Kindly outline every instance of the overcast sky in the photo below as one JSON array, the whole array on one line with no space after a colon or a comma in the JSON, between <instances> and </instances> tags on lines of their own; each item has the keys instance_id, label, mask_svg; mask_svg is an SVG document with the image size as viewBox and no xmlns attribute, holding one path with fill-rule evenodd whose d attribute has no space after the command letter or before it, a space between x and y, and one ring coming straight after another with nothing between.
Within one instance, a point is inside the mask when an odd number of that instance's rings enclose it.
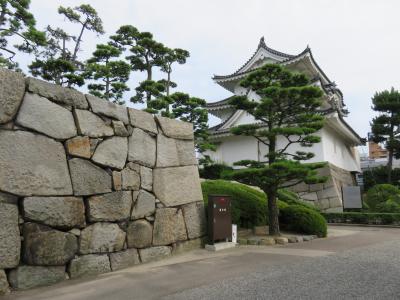
<instances>
[{"instance_id":1,"label":"overcast sky","mask_svg":"<svg viewBox=\"0 0 400 300\"><path fill-rule=\"evenodd\" d=\"M210 80L213 74L230 74L243 64L254 52L261 36L265 36L266 44L275 49L291 54L298 54L309 44L316 60L331 80L335 81L344 94L344 100L350 112L347 120L361 136L366 136L369 129L369 122L373 115L371 108L371 97L375 92L392 87L400 88L400 61L399 57L400 51L399 31L400 25L400 2L395 0L351 0L275 0L136 0L89 0L85 1L67 0L32 0L31 9L37 19L38 27L43 28L48 24L65 28L76 34L77 27L67 25L57 11L58 5L73 6L88 2L96 9L103 20L106 32L105 36L97 37L90 33L84 34L83 57L89 56L97 43L107 41L107 36L114 33L120 25L129 24L136 26L139 30L152 32L157 40L171 47L177 47L189 50L192 55L185 66L177 66L172 78L179 84L178 90L203 98L210 102L222 99L231 94ZM132 82L138 82L142 77L134 72Z\"/></svg>"}]
</instances>

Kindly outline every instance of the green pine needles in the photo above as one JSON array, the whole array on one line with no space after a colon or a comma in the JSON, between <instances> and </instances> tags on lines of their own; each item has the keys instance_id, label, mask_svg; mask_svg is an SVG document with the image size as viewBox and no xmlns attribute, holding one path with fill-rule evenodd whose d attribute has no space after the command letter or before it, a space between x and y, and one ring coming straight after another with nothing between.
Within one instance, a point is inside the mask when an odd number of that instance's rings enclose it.
<instances>
[{"instance_id":1,"label":"green pine needles","mask_svg":"<svg viewBox=\"0 0 400 300\"><path fill-rule=\"evenodd\" d=\"M243 96L235 96L230 100L230 104L241 110L245 111L254 117L256 122L252 124L240 125L231 129L232 134L253 137L266 146L267 150L264 161L256 161L246 160L240 161L235 164L247 167L236 171L229 176L243 183L259 186L268 196L269 231L270 235L280 235L279 228L277 198L278 189L292 186L302 182L310 184L320 183L326 181L326 177L317 176L317 169L323 167L326 163L301 163L314 157L314 153L307 151L290 151L291 146L299 145L306 150L316 143L320 143L320 137L316 134L324 125L324 113L320 109L323 92L320 88L311 85L305 74L293 73L278 64L267 64L250 73L240 84L248 92ZM249 95L256 94L258 99L250 99Z\"/></svg>"}]
</instances>

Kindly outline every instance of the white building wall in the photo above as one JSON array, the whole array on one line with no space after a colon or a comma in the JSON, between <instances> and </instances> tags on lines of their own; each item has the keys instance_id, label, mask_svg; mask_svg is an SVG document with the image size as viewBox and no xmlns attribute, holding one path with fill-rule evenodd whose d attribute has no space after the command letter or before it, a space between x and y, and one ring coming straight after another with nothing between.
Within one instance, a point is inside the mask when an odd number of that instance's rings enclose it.
<instances>
[{"instance_id":1,"label":"white building wall","mask_svg":"<svg viewBox=\"0 0 400 300\"><path fill-rule=\"evenodd\" d=\"M358 153L354 148L344 143L343 139L334 131L328 127L325 127L315 134L321 136L321 142L313 145L312 147L303 147L299 144L294 144L288 147L288 153L294 153L297 151L312 152L316 155L309 160L303 162L329 162L336 166L349 171L360 171L360 167ZM267 146L259 142L254 137L236 136L222 138L218 142L216 151L208 153L215 162L223 162L230 165L240 160L248 159L252 160L265 161L265 155L267 152ZM277 145L280 150L287 144L287 139L279 136Z\"/></svg>"},{"instance_id":2,"label":"white building wall","mask_svg":"<svg viewBox=\"0 0 400 300\"><path fill-rule=\"evenodd\" d=\"M343 138L339 136L339 134L327 126L322 129L322 141L324 153L324 157L326 157L326 160L339 167L349 171L360 171L360 165L358 152L355 148L350 146L344 142Z\"/></svg>"}]
</instances>

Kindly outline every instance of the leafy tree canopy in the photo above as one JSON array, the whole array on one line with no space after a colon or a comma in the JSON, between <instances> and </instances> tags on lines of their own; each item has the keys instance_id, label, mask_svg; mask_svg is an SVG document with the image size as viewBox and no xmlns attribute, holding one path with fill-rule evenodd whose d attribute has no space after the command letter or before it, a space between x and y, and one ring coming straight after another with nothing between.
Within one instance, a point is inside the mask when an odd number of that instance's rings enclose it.
<instances>
[{"instance_id":1,"label":"leafy tree canopy","mask_svg":"<svg viewBox=\"0 0 400 300\"><path fill-rule=\"evenodd\" d=\"M32 75L36 76L63 86L71 86L76 85L80 86L84 84L84 77L85 63L78 59L78 53L80 49L84 32L91 31L100 34L104 33L102 22L95 9L87 4L83 4L74 8L59 6L58 13L62 15L69 21L73 23L79 24L80 28L78 35L69 34L60 28L54 29L50 26L47 27L47 39L49 45L42 50L37 58L29 67Z\"/></svg>"},{"instance_id":2,"label":"leafy tree canopy","mask_svg":"<svg viewBox=\"0 0 400 300\"><path fill-rule=\"evenodd\" d=\"M18 50L22 52L31 53L35 51L38 46L42 46L46 44L45 34L35 28L36 22L34 16L29 12L30 0L0 0L0 67L5 67L11 69L17 69L19 64L13 60ZM17 40L17 44L13 45L10 45L11 38L13 41Z\"/></svg>"},{"instance_id":3,"label":"leafy tree canopy","mask_svg":"<svg viewBox=\"0 0 400 300\"><path fill-rule=\"evenodd\" d=\"M95 80L96 82L88 85L89 92L95 96L109 100L119 104L125 104L122 99L124 92L129 91L130 90L126 83L128 81L131 70L130 65L124 61L118 59L122 53L121 49L108 44L98 44L95 51L93 53L93 57L87 61L86 72L86 78Z\"/></svg>"}]
</instances>

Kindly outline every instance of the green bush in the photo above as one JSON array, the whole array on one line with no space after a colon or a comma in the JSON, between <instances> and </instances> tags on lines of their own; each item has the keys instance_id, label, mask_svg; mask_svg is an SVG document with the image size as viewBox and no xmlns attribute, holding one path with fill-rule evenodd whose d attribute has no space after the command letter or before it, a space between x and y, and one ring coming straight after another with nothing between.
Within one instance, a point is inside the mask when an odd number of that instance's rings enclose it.
<instances>
[{"instance_id":1,"label":"green bush","mask_svg":"<svg viewBox=\"0 0 400 300\"><path fill-rule=\"evenodd\" d=\"M243 184L222 180L207 180L202 182L203 197L206 205L208 201L208 195L213 194L227 195L231 196L232 205L231 210L233 223L243 228L251 228L255 226L260 226L268 224L267 207L267 202L265 194L262 192ZM278 207L281 209L288 205L278 200Z\"/></svg>"},{"instance_id":2,"label":"green bush","mask_svg":"<svg viewBox=\"0 0 400 300\"><path fill-rule=\"evenodd\" d=\"M221 179L224 172L230 171L234 169L233 168L224 164L216 163L215 164L207 165L203 167L203 168L199 170L200 176L201 178L208 179Z\"/></svg>"},{"instance_id":3,"label":"green bush","mask_svg":"<svg viewBox=\"0 0 400 300\"><path fill-rule=\"evenodd\" d=\"M400 195L400 190L395 186L388 184L378 184L368 190L366 197L366 202L371 211L377 211L378 206L383 203L391 199L394 199L394 197L399 197Z\"/></svg>"},{"instance_id":4,"label":"green bush","mask_svg":"<svg viewBox=\"0 0 400 300\"><path fill-rule=\"evenodd\" d=\"M314 210L318 212L319 210L315 207L300 200L300 198L296 193L283 189L282 189L278 191L278 199L288 204L289 205L298 205L303 206L312 210Z\"/></svg>"},{"instance_id":5,"label":"green bush","mask_svg":"<svg viewBox=\"0 0 400 300\"><path fill-rule=\"evenodd\" d=\"M284 228L288 230L306 234L311 234L316 235L319 237L327 237L327 225L326 221L322 215L314 210L308 208L300 205L289 205L289 206L281 210L281 222Z\"/></svg>"},{"instance_id":6,"label":"green bush","mask_svg":"<svg viewBox=\"0 0 400 300\"><path fill-rule=\"evenodd\" d=\"M399 199L394 197L392 197L388 200L382 203L380 203L376 206L376 210L377 212L386 213L400 213L400 208Z\"/></svg>"},{"instance_id":7,"label":"green bush","mask_svg":"<svg viewBox=\"0 0 400 300\"><path fill-rule=\"evenodd\" d=\"M351 212L346 212L342 213L322 213L322 216L326 219L328 223L340 223L359 224L382 225L400 225L400 213L373 213Z\"/></svg>"}]
</instances>

